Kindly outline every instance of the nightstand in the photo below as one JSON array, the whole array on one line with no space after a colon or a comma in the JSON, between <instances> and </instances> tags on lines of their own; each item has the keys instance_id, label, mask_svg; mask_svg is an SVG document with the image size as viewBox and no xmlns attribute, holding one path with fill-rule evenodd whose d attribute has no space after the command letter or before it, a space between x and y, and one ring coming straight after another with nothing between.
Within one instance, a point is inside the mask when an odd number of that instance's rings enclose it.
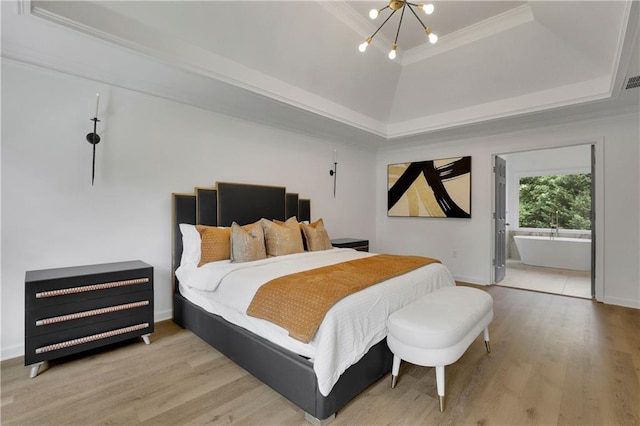
<instances>
[{"instance_id":1,"label":"nightstand","mask_svg":"<svg viewBox=\"0 0 640 426\"><path fill-rule=\"evenodd\" d=\"M331 240L332 246L339 248L352 248L358 251L364 251L368 252L369 248L369 240L358 239L350 238L342 238L340 239L335 239Z\"/></svg>"},{"instance_id":2,"label":"nightstand","mask_svg":"<svg viewBox=\"0 0 640 426\"><path fill-rule=\"evenodd\" d=\"M153 267L141 261L131 261L114 263L30 271L25 273L25 365L32 365L30 377L35 377L46 361L136 337L142 337L147 345L154 326Z\"/></svg>"}]
</instances>

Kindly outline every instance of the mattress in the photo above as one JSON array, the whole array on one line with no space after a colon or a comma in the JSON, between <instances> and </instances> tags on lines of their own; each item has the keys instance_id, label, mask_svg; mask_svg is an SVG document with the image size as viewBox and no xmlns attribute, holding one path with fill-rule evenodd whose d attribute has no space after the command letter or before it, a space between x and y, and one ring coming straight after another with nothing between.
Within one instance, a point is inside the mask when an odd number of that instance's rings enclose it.
<instances>
[{"instance_id":1,"label":"mattress","mask_svg":"<svg viewBox=\"0 0 640 426\"><path fill-rule=\"evenodd\" d=\"M306 344L288 336L288 332L275 324L246 315L246 310L258 288L271 279L297 272L375 255L348 249L336 249L274 257L245 263L232 263L228 261L213 262L198 268L192 265L182 265L175 272L179 281L181 294L190 301L206 310L219 316L280 346L310 359L317 377L319 390L323 396L327 396L342 373L350 366L355 363L374 345L384 339L387 333L386 322L389 315L419 297L441 287L456 285L447 268L441 264L431 264L375 285L341 300L328 311L314 338Z\"/></svg>"}]
</instances>

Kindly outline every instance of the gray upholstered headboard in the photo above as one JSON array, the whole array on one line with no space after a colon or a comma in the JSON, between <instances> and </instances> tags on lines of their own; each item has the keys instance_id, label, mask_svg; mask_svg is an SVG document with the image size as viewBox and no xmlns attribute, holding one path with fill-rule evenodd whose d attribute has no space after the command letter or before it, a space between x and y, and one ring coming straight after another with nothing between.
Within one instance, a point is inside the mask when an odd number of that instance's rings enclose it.
<instances>
[{"instance_id":1,"label":"gray upholstered headboard","mask_svg":"<svg viewBox=\"0 0 640 426\"><path fill-rule=\"evenodd\" d=\"M179 265L182 254L182 237L179 227L179 223L198 224L213 226L230 226L233 221L241 225L252 223L262 218L282 220L295 216L298 221L310 221L310 199L300 199L297 193L287 193L285 187L219 182L215 188L207 188L197 187L192 194L172 193L172 273Z\"/></svg>"}]
</instances>

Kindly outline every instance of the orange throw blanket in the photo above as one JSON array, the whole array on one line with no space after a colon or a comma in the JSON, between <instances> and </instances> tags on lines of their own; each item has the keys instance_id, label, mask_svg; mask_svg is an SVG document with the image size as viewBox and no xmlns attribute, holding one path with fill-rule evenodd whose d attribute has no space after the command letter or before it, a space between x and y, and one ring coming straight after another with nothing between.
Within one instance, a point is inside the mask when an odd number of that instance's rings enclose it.
<instances>
[{"instance_id":1,"label":"orange throw blanket","mask_svg":"<svg viewBox=\"0 0 640 426\"><path fill-rule=\"evenodd\" d=\"M260 287L247 310L248 315L267 320L288 330L291 337L306 343L313 338L327 311L342 298L373 285L432 263L441 263L436 259L414 256L380 255L354 260L288 275L271 280Z\"/></svg>"}]
</instances>

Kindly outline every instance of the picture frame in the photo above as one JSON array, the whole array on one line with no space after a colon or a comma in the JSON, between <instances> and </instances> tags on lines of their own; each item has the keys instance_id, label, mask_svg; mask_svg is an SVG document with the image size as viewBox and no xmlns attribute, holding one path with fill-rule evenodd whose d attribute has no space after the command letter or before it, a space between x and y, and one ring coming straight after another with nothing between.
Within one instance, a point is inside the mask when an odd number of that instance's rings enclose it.
<instances>
[{"instance_id":1,"label":"picture frame","mask_svg":"<svg viewBox=\"0 0 640 426\"><path fill-rule=\"evenodd\" d=\"M388 209L387 216L392 217L430 217L453 218L471 218L471 156L464 156L432 160L391 164L387 166Z\"/></svg>"}]
</instances>

